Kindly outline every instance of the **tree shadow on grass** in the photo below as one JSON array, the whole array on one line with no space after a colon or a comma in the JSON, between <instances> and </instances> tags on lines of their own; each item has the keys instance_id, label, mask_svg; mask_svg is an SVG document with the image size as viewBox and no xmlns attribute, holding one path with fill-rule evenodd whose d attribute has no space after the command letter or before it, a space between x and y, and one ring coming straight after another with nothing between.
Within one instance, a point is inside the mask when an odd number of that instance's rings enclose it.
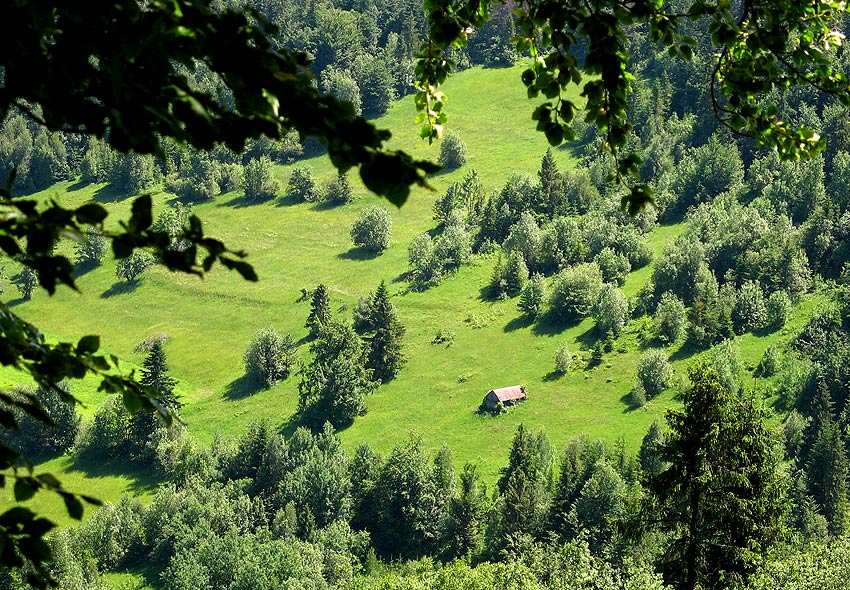
<instances>
[{"instance_id":1,"label":"tree shadow on grass","mask_svg":"<svg viewBox=\"0 0 850 590\"><path fill-rule=\"evenodd\" d=\"M560 371L554 370L543 376L543 382L549 382L558 381L566 374Z\"/></svg>"},{"instance_id":2,"label":"tree shadow on grass","mask_svg":"<svg viewBox=\"0 0 850 590\"><path fill-rule=\"evenodd\" d=\"M676 352L669 356L669 361L671 362L683 360L687 359L700 352L700 348L687 340Z\"/></svg>"},{"instance_id":3,"label":"tree shadow on grass","mask_svg":"<svg viewBox=\"0 0 850 590\"><path fill-rule=\"evenodd\" d=\"M132 480L128 487L135 492L153 491L158 487L159 481L152 475L155 471L153 465L142 464L128 461L124 458L105 459L101 457L92 458L76 455L71 458L66 471L83 473L87 478L100 478L113 476L122 476Z\"/></svg>"},{"instance_id":4,"label":"tree shadow on grass","mask_svg":"<svg viewBox=\"0 0 850 590\"><path fill-rule=\"evenodd\" d=\"M561 333L566 330L579 324L581 321L565 322L550 313L547 313L535 324L532 330L533 334L537 336L553 336Z\"/></svg>"},{"instance_id":5,"label":"tree shadow on grass","mask_svg":"<svg viewBox=\"0 0 850 590\"><path fill-rule=\"evenodd\" d=\"M73 192L82 189L91 184L89 181L84 181L81 177L78 181L68 187L67 190L69 192Z\"/></svg>"},{"instance_id":6,"label":"tree shadow on grass","mask_svg":"<svg viewBox=\"0 0 850 590\"><path fill-rule=\"evenodd\" d=\"M250 198L244 194L220 203L215 206L220 207L245 208L270 202L276 199L276 196L272 196L267 198Z\"/></svg>"},{"instance_id":7,"label":"tree shadow on grass","mask_svg":"<svg viewBox=\"0 0 850 590\"><path fill-rule=\"evenodd\" d=\"M114 296L133 292L137 289L140 283L139 279L131 281L118 281L100 295L101 298L107 299Z\"/></svg>"},{"instance_id":8,"label":"tree shadow on grass","mask_svg":"<svg viewBox=\"0 0 850 590\"><path fill-rule=\"evenodd\" d=\"M366 261L373 260L382 254L382 252L376 252L365 248L361 246L362 247L352 247L347 251L337 255L337 259L360 261Z\"/></svg>"},{"instance_id":9,"label":"tree shadow on grass","mask_svg":"<svg viewBox=\"0 0 850 590\"><path fill-rule=\"evenodd\" d=\"M622 410L624 414L629 414L634 412L640 408L633 403L632 396L632 392L630 391L624 395L618 400L626 407Z\"/></svg>"},{"instance_id":10,"label":"tree shadow on grass","mask_svg":"<svg viewBox=\"0 0 850 590\"><path fill-rule=\"evenodd\" d=\"M317 202L313 205L312 210L317 212L331 210L342 206L343 204L335 201L329 200L323 200Z\"/></svg>"},{"instance_id":11,"label":"tree shadow on grass","mask_svg":"<svg viewBox=\"0 0 850 590\"><path fill-rule=\"evenodd\" d=\"M100 203L115 203L124 200L129 196L123 191L117 189L111 184L107 184L96 190L93 196L93 201Z\"/></svg>"},{"instance_id":12,"label":"tree shadow on grass","mask_svg":"<svg viewBox=\"0 0 850 590\"><path fill-rule=\"evenodd\" d=\"M586 348L589 349L593 347L600 338L598 334L595 325L584 332L575 339L581 344L582 348Z\"/></svg>"},{"instance_id":13,"label":"tree shadow on grass","mask_svg":"<svg viewBox=\"0 0 850 590\"><path fill-rule=\"evenodd\" d=\"M11 308L23 303L29 299L19 296L18 298L11 300L6 303L6 306Z\"/></svg>"},{"instance_id":14,"label":"tree shadow on grass","mask_svg":"<svg viewBox=\"0 0 850 590\"><path fill-rule=\"evenodd\" d=\"M241 400L261 391L264 386L254 378L245 374L230 382L225 388L223 394L224 398L233 401Z\"/></svg>"},{"instance_id":15,"label":"tree shadow on grass","mask_svg":"<svg viewBox=\"0 0 850 590\"><path fill-rule=\"evenodd\" d=\"M511 319L503 328L503 331L506 333L512 332L519 329L523 329L528 327L533 324L533 319L532 319L525 315L524 315Z\"/></svg>"},{"instance_id":16,"label":"tree shadow on grass","mask_svg":"<svg viewBox=\"0 0 850 590\"><path fill-rule=\"evenodd\" d=\"M293 206L299 204L304 203L304 200L295 195L290 194L279 198L275 201L275 205L279 207Z\"/></svg>"}]
</instances>

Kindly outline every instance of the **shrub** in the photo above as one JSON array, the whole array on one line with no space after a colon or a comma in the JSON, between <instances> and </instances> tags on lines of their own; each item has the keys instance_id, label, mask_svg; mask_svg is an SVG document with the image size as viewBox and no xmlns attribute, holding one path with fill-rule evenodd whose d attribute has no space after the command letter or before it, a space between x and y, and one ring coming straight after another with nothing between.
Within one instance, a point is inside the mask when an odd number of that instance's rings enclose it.
<instances>
[{"instance_id":1,"label":"shrub","mask_svg":"<svg viewBox=\"0 0 850 590\"><path fill-rule=\"evenodd\" d=\"M130 282L135 281L144 271L155 263L155 259L153 255L143 250L136 250L127 258L118 260L116 264L116 276Z\"/></svg>"},{"instance_id":2,"label":"shrub","mask_svg":"<svg viewBox=\"0 0 850 590\"><path fill-rule=\"evenodd\" d=\"M792 303L788 294L785 291L782 290L771 293L765 305L766 321L766 327L773 330L777 330L784 327L791 315L792 309Z\"/></svg>"},{"instance_id":3,"label":"shrub","mask_svg":"<svg viewBox=\"0 0 850 590\"><path fill-rule=\"evenodd\" d=\"M287 194L300 201L315 202L321 200L321 195L318 189L313 173L312 167L308 166L301 166L293 169L288 182L287 189Z\"/></svg>"},{"instance_id":4,"label":"shrub","mask_svg":"<svg viewBox=\"0 0 850 590\"><path fill-rule=\"evenodd\" d=\"M272 162L266 155L250 161L245 166L241 186L244 191L246 198L250 200L266 200L274 197L279 187L279 183L272 178Z\"/></svg>"},{"instance_id":5,"label":"shrub","mask_svg":"<svg viewBox=\"0 0 850 590\"><path fill-rule=\"evenodd\" d=\"M472 253L471 241L471 237L468 230L461 224L451 224L446 227L442 234L439 235L434 242L434 257L441 268L452 270L457 268L468 261Z\"/></svg>"},{"instance_id":6,"label":"shrub","mask_svg":"<svg viewBox=\"0 0 850 590\"><path fill-rule=\"evenodd\" d=\"M615 251L609 247L604 247L594 259L600 269L603 279L607 283L615 283L621 287L625 282L626 277L631 270L631 265L627 257Z\"/></svg>"},{"instance_id":7,"label":"shrub","mask_svg":"<svg viewBox=\"0 0 850 590\"><path fill-rule=\"evenodd\" d=\"M417 236L411 243L408 248L408 256L411 280L416 284L422 287L439 284L442 277L442 268L440 263L435 254L434 244L432 239L429 234L424 233Z\"/></svg>"},{"instance_id":8,"label":"shrub","mask_svg":"<svg viewBox=\"0 0 850 590\"><path fill-rule=\"evenodd\" d=\"M468 152L465 144L456 132L449 131L444 136L441 142L438 163L445 168L449 170L455 169L464 165L467 161Z\"/></svg>"},{"instance_id":9,"label":"shrub","mask_svg":"<svg viewBox=\"0 0 850 590\"><path fill-rule=\"evenodd\" d=\"M685 332L687 321L687 316L686 309L683 302L672 293L668 291L662 295L653 318L655 329L656 338L664 344L672 344L681 338Z\"/></svg>"},{"instance_id":10,"label":"shrub","mask_svg":"<svg viewBox=\"0 0 850 590\"><path fill-rule=\"evenodd\" d=\"M391 235L392 225L392 219L387 210L381 207L374 206L363 210L352 226L350 232L354 245L373 252L381 252L388 247Z\"/></svg>"},{"instance_id":11,"label":"shrub","mask_svg":"<svg viewBox=\"0 0 850 590\"><path fill-rule=\"evenodd\" d=\"M36 271L27 266L23 266L19 272L13 278L13 283L17 286L22 298L28 301L31 297L33 292L38 284L38 277Z\"/></svg>"},{"instance_id":12,"label":"shrub","mask_svg":"<svg viewBox=\"0 0 850 590\"><path fill-rule=\"evenodd\" d=\"M85 235L82 242L76 244L76 249L75 264L79 267L84 268L93 267L100 264L109 247L109 243L107 239L96 230L92 228Z\"/></svg>"},{"instance_id":13,"label":"shrub","mask_svg":"<svg viewBox=\"0 0 850 590\"><path fill-rule=\"evenodd\" d=\"M651 399L660 393L669 386L673 376L673 369L670 365L666 356L662 351L656 350L652 350L643 354L638 362L637 373L638 383L646 393L646 397Z\"/></svg>"},{"instance_id":14,"label":"shrub","mask_svg":"<svg viewBox=\"0 0 850 590\"><path fill-rule=\"evenodd\" d=\"M563 374L569 373L572 363L572 354L567 343L563 342L558 348L555 353L554 359L556 372Z\"/></svg>"},{"instance_id":15,"label":"shrub","mask_svg":"<svg viewBox=\"0 0 850 590\"><path fill-rule=\"evenodd\" d=\"M243 356L246 374L270 388L277 381L286 378L290 373L293 361L293 357L297 346L291 335L281 335L272 328L268 327L257 332L250 343Z\"/></svg>"},{"instance_id":16,"label":"shrub","mask_svg":"<svg viewBox=\"0 0 850 590\"><path fill-rule=\"evenodd\" d=\"M547 296L547 286L545 277L539 274L534 274L524 287L520 295L519 307L525 315L533 320L537 320L543 313L544 308Z\"/></svg>"},{"instance_id":17,"label":"shrub","mask_svg":"<svg viewBox=\"0 0 850 590\"><path fill-rule=\"evenodd\" d=\"M782 354L779 346L775 344L768 347L760 360L755 372L756 376L767 378L771 377L779 372L782 367Z\"/></svg>"},{"instance_id":18,"label":"shrub","mask_svg":"<svg viewBox=\"0 0 850 590\"><path fill-rule=\"evenodd\" d=\"M766 308L764 298L760 286L755 281L747 281L742 286L736 298L732 314L733 326L736 333L741 334L766 327L767 319Z\"/></svg>"},{"instance_id":19,"label":"shrub","mask_svg":"<svg viewBox=\"0 0 850 590\"><path fill-rule=\"evenodd\" d=\"M324 197L326 201L336 205L342 205L350 203L354 200L352 189L347 176L343 174L340 174L325 183L324 190Z\"/></svg>"},{"instance_id":20,"label":"shrub","mask_svg":"<svg viewBox=\"0 0 850 590\"><path fill-rule=\"evenodd\" d=\"M603 285L601 274L597 266L593 263L584 263L562 271L555 279L550 300L551 309L561 321L577 321L589 315L597 301Z\"/></svg>"},{"instance_id":21,"label":"shrub","mask_svg":"<svg viewBox=\"0 0 850 590\"><path fill-rule=\"evenodd\" d=\"M618 288L611 284L606 284L602 289L602 291L593 309L593 315L596 320L597 330L599 334L610 335L615 338L620 335L626 323L628 312L628 300Z\"/></svg>"},{"instance_id":22,"label":"shrub","mask_svg":"<svg viewBox=\"0 0 850 590\"><path fill-rule=\"evenodd\" d=\"M646 392L642 385L638 384L630 391L629 396L629 405L633 408L638 408L642 407L646 404L647 400Z\"/></svg>"}]
</instances>

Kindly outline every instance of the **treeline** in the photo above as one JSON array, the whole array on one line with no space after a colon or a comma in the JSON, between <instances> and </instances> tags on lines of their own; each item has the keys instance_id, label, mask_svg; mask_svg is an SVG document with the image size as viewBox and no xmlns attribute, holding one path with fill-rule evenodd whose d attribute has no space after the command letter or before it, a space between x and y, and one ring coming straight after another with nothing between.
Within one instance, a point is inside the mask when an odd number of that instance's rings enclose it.
<instances>
[{"instance_id":1,"label":"treeline","mask_svg":"<svg viewBox=\"0 0 850 590\"><path fill-rule=\"evenodd\" d=\"M825 386L803 430L767 428L767 413L750 393L727 387L714 369L702 364L691 369L691 384L682 389L683 409L668 412L666 424L653 423L635 456L620 442L612 446L583 437L574 438L561 450L554 449L544 433L519 426L494 489L488 491L475 464L468 463L457 473L447 446L430 455L415 434L383 456L364 443L349 457L329 423L313 432L301 427L286 439L267 422L253 423L238 441L217 440L210 448L198 445L179 427L148 439L149 459L166 481L146 507L128 497L102 508L78 528L61 530L49 539L55 556L52 571L62 589L105 588L104 572L134 570L140 563L163 574L150 582L164 589L217 588L476 588L567 587L645 589L680 586L693 577L704 588L770 588L779 579L804 584L846 579L847 473L846 400L832 400ZM21 588L18 579L7 571L0 582L5 588ZM793 344L801 347L822 321L816 320ZM831 339L846 338L847 323L827 333ZM154 381L154 363L147 363L145 379ZM849 306L842 305L838 312L846 323Z\"/></svg>"}]
</instances>

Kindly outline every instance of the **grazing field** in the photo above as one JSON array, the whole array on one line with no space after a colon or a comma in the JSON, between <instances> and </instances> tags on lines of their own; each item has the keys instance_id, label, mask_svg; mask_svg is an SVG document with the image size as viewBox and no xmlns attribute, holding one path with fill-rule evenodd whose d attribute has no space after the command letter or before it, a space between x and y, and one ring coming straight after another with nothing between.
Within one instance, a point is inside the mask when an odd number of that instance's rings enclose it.
<instances>
[{"instance_id":1,"label":"grazing field","mask_svg":"<svg viewBox=\"0 0 850 590\"><path fill-rule=\"evenodd\" d=\"M448 443L458 467L468 460L479 462L490 485L506 460L514 430L520 422L545 431L557 448L581 432L611 442L623 436L629 448L636 449L650 422L675 403L673 387L635 412L626 403L649 326L645 319L630 322L598 366L587 369L595 336L593 319L571 327L522 321L515 299L495 302L482 297L496 259L493 255L476 257L437 287L417 292L405 280L408 244L417 235L435 228L431 209L436 198L470 169L477 169L487 191L498 190L513 171L535 175L548 144L530 119L531 109L515 109L525 90L519 82L520 67L501 70L472 69L458 75L446 85L451 127L458 131L470 150L466 167L430 179L435 191L416 190L400 210L365 192L352 174L357 200L342 207L290 202L284 194L291 167L279 166L274 171L282 186L277 200L248 206L238 191L194 207L209 232L233 248L245 249L261 280L255 285L217 268L202 280L151 268L135 286L116 278L111 260L78 278L81 294L63 288L52 298L38 291L30 302L13 302L15 311L47 331L50 337L75 340L88 333L101 334L103 348L121 358L128 368L137 367L144 358L137 345L155 334L167 334L165 350L185 406L182 416L197 439L210 444L216 435L238 437L250 421L266 419L286 430L298 404L297 374L267 390L257 390L244 377L242 355L254 332L268 325L303 340L310 302L298 302L302 290L327 284L336 317L350 317L355 302L385 281L407 331L404 350L409 360L397 378L367 398L368 412L341 434L348 448L366 441L383 453L416 430L431 450ZM112 471L61 458L44 465L73 489L113 500L126 491L145 494L154 483L142 473ZM389 249L373 258L352 247L349 230L360 209L377 204L389 208L394 223ZM411 96L397 103L378 123L393 130L393 145L420 157L437 158L438 146L419 141ZM70 207L91 199L109 204L115 219L126 217L130 198L116 198L105 186L63 183L43 193ZM768 345L798 330L822 300L815 295L803 301L784 332L761 337L748 335L738 340L743 364L752 370ZM530 400L498 418L475 413L489 388L524 384ZM656 259L684 226L658 226L648 237ZM571 372L562 376L554 373L554 352L564 341L578 357ZM86 402L85 415L90 415L100 399L93 382L74 383L74 392ZM679 344L669 347L678 380L683 380L693 356ZM651 265L631 274L622 290L634 297L651 273ZM324 157L307 161L321 181L335 174ZM562 171L576 164L572 151L555 151ZM42 498L38 508L59 519L54 498ZM452 343L432 343L438 331L454 333ZM160 208L174 197L160 191L154 199ZM14 384L17 376L7 371L0 374L3 384ZM306 359L306 345L298 353Z\"/></svg>"}]
</instances>

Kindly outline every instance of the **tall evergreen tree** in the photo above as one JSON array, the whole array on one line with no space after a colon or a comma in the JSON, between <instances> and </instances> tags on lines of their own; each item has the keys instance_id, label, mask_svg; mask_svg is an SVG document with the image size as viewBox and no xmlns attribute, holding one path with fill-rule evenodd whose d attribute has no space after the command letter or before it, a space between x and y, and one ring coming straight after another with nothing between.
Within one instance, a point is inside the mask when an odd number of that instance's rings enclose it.
<instances>
[{"instance_id":1,"label":"tall evergreen tree","mask_svg":"<svg viewBox=\"0 0 850 590\"><path fill-rule=\"evenodd\" d=\"M843 438L837 424L829 418L821 426L810 450L807 465L807 477L808 489L827 521L829 532L834 535L839 536L846 532L850 521L850 494L848 490L848 478L850 474L847 452Z\"/></svg>"},{"instance_id":2,"label":"tall evergreen tree","mask_svg":"<svg viewBox=\"0 0 850 590\"><path fill-rule=\"evenodd\" d=\"M389 301L389 296L383 281L374 294L371 304L371 333L366 335L365 339L368 347L366 366L372 371L375 379L382 382L387 382L393 379L407 360L402 352L402 340L406 331L398 318L396 307Z\"/></svg>"},{"instance_id":3,"label":"tall evergreen tree","mask_svg":"<svg viewBox=\"0 0 850 590\"><path fill-rule=\"evenodd\" d=\"M459 477L459 488L457 496L452 498L450 506L450 522L448 534L449 550L450 554L455 557L460 557L470 554L474 554L480 550L483 540L482 530L487 508L486 490L480 482L480 476L477 466L471 463L466 463Z\"/></svg>"},{"instance_id":4,"label":"tall evergreen tree","mask_svg":"<svg viewBox=\"0 0 850 590\"><path fill-rule=\"evenodd\" d=\"M550 147L543 157L538 175L540 183L540 195L539 200L535 205L535 212L550 218L554 215L560 213L567 213L564 210L564 186L563 179L558 169L553 152Z\"/></svg>"},{"instance_id":5,"label":"tall evergreen tree","mask_svg":"<svg viewBox=\"0 0 850 590\"><path fill-rule=\"evenodd\" d=\"M327 287L323 284L319 284L312 293L311 304L311 310L306 321L305 325L310 331L310 335L314 337L318 336L320 328L328 323L331 319L330 299Z\"/></svg>"},{"instance_id":6,"label":"tall evergreen tree","mask_svg":"<svg viewBox=\"0 0 850 590\"><path fill-rule=\"evenodd\" d=\"M299 385L300 400L299 407L305 421L315 428L319 428L327 421L337 429L348 426L365 411L364 397L375 388L370 369L366 367L365 354L359 338L350 325L344 323L331 321L320 329L318 337L309 348L314 357L313 361L301 370L302 379Z\"/></svg>"},{"instance_id":7,"label":"tall evergreen tree","mask_svg":"<svg viewBox=\"0 0 850 590\"><path fill-rule=\"evenodd\" d=\"M667 411L668 433L658 449L658 457L671 465L652 480L650 485L662 526L672 535L661 564L667 581L683 590L728 588L737 585L753 572L762 553L783 537L782 518L785 510L784 497L772 435L765 423L765 411L746 396L729 392L721 383L715 371L703 363L690 370L692 388L684 394L684 409Z\"/></svg>"},{"instance_id":8,"label":"tall evergreen tree","mask_svg":"<svg viewBox=\"0 0 850 590\"><path fill-rule=\"evenodd\" d=\"M658 450L664 439L661 430L659 420L656 418L649 427L647 434L643 437L639 452L639 460L641 468L648 477L652 478L658 476L663 470L665 466L663 462L657 457Z\"/></svg>"},{"instance_id":9,"label":"tall evergreen tree","mask_svg":"<svg viewBox=\"0 0 850 590\"><path fill-rule=\"evenodd\" d=\"M183 405L176 396L174 389L178 381L170 376L163 347L161 341L155 339L142 365L142 376L140 382L156 390L158 402L170 413L176 413ZM152 459L152 453L148 446L148 441L157 429L163 427L156 415L138 412L130 418L130 443L134 457L138 460L146 461Z\"/></svg>"}]
</instances>

